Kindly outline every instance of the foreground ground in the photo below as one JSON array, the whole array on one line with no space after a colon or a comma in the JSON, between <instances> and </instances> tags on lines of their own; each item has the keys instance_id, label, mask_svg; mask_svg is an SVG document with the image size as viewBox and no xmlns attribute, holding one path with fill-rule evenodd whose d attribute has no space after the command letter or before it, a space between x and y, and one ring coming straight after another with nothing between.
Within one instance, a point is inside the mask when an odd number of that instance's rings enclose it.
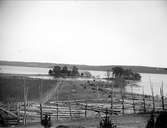
<instances>
[{"instance_id":1,"label":"foreground ground","mask_svg":"<svg viewBox=\"0 0 167 128\"><path fill-rule=\"evenodd\" d=\"M148 118L149 120L150 115L146 114L132 114L130 115L115 115L112 117L113 121L117 126L117 128L145 128L145 127L147 123ZM57 121L53 121L52 119L52 127L50 128L55 128L60 125L64 125L69 127L70 128L99 128L99 119L97 118L89 118L85 119L81 119L75 120L68 119L70 120ZM42 126L38 123L31 124L33 123L29 124L25 125L27 126L14 126L20 128L24 127L29 128L42 128Z\"/></svg>"},{"instance_id":2,"label":"foreground ground","mask_svg":"<svg viewBox=\"0 0 167 128\"><path fill-rule=\"evenodd\" d=\"M119 128L144 128L146 124L148 119L149 119L149 115L122 115L120 116L114 116L112 117L113 121L117 126ZM99 119L83 119L85 120L81 120L77 121L79 120L74 121L70 122L72 121L66 122L61 122L55 123L55 126L62 125L69 125L73 126L71 125L82 126L88 128L95 128L99 127Z\"/></svg>"},{"instance_id":3,"label":"foreground ground","mask_svg":"<svg viewBox=\"0 0 167 128\"><path fill-rule=\"evenodd\" d=\"M53 80L44 80L42 81L38 79L26 79L26 86L29 90L28 93L28 100L30 99L36 101L39 99L40 95L40 89L43 95L41 98L47 100L45 102L51 98L53 101L56 100L81 100L86 99L86 100L98 98L106 98L109 96L104 92L99 90L90 84L92 86L85 86L87 82L88 81L81 81L77 80L73 81L69 81L67 80L62 83L60 83L61 85L57 88L59 89L54 89L60 84L57 84L61 81ZM0 96L2 100L6 101L12 101L11 97L14 97L13 101L21 100L22 102L23 98L23 89L24 79L22 79L18 76L1 76L0 79L1 90L0 91L2 92ZM146 123L149 118L149 115L145 114L132 114L130 115L116 115L112 117L113 121L117 126L117 128L145 128ZM59 125L65 125L70 127L71 128L79 128L83 127L88 128L98 128L99 126L99 118L92 118L73 120L69 119L61 121L53 120L52 121L53 126L51 127L55 128ZM30 128L42 128L42 126L38 123L30 123L25 127ZM106 86L106 84L104 83L100 83L100 85ZM47 99L45 99L45 97L50 97ZM18 126L20 128L25 126ZM52 91L53 95L50 95ZM13 86L13 82L14 84L16 86ZM49 96L44 94L49 94Z\"/></svg>"}]
</instances>

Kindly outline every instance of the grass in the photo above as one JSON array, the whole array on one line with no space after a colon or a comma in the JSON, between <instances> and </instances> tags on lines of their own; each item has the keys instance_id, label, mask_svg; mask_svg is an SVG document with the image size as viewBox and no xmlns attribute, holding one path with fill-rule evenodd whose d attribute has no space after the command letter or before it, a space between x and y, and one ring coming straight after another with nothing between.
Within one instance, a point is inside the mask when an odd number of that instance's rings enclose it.
<instances>
[{"instance_id":1,"label":"grass","mask_svg":"<svg viewBox=\"0 0 167 128\"><path fill-rule=\"evenodd\" d=\"M40 98L40 93L42 94L42 98L44 96L52 90L57 86L59 80L42 80L42 81L39 79L25 77L21 76L7 75L0 75L0 100L4 102L12 102L23 101L24 93L24 82L27 89L28 87L28 100L33 101L39 100L41 97ZM58 96L58 100L62 101L63 100L76 100L93 99L98 98L96 89L85 88L87 81L73 80L66 80L61 79L62 82L60 87L59 87L57 92L53 95L53 99L57 98L57 94ZM98 97L99 96L101 98L107 96L105 94L99 93Z\"/></svg>"},{"instance_id":2,"label":"grass","mask_svg":"<svg viewBox=\"0 0 167 128\"><path fill-rule=\"evenodd\" d=\"M28 100L38 100L40 97L40 91L43 95L44 94L56 86L57 82L55 79L54 81L48 80L42 80L42 87L41 84L41 80L39 79L32 79L24 77L18 76L2 76L1 74L0 79L0 100L4 102L12 102L23 101L24 93L24 82L25 84L25 86L28 90L28 95L27 93ZM25 78L25 81L24 80Z\"/></svg>"},{"instance_id":3,"label":"grass","mask_svg":"<svg viewBox=\"0 0 167 128\"><path fill-rule=\"evenodd\" d=\"M96 90L92 90L87 88L84 88L84 86L86 83L86 81L67 81L65 82L64 82L61 88L60 87L58 94L59 92L59 99L57 100L80 100L95 99L97 98L97 95ZM105 97L104 95L100 95L99 97Z\"/></svg>"}]
</instances>

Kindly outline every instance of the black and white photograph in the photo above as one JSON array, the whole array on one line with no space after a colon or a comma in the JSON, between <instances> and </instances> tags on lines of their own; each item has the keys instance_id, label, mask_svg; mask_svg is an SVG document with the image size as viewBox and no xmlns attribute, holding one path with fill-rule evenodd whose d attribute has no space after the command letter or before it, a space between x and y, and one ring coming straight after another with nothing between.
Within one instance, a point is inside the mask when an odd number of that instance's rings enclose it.
<instances>
[{"instance_id":1,"label":"black and white photograph","mask_svg":"<svg viewBox=\"0 0 167 128\"><path fill-rule=\"evenodd\" d=\"M167 0L0 0L0 127L13 128L167 128Z\"/></svg>"}]
</instances>

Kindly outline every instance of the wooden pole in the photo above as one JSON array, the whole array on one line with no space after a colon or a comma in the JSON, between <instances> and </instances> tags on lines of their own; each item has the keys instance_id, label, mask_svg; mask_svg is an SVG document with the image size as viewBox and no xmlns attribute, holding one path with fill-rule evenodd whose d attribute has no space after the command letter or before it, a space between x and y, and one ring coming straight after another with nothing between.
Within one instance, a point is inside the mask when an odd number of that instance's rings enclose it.
<instances>
[{"instance_id":1,"label":"wooden pole","mask_svg":"<svg viewBox=\"0 0 167 128\"><path fill-rule=\"evenodd\" d=\"M163 87L163 82L162 80L162 85L160 89L160 92L162 104L162 110L166 109L164 107L164 100Z\"/></svg>"},{"instance_id":2,"label":"wooden pole","mask_svg":"<svg viewBox=\"0 0 167 128\"><path fill-rule=\"evenodd\" d=\"M133 84L131 87L131 92L133 105L133 109L134 113L136 113L135 106L134 98L133 91Z\"/></svg>"},{"instance_id":3,"label":"wooden pole","mask_svg":"<svg viewBox=\"0 0 167 128\"><path fill-rule=\"evenodd\" d=\"M57 103L57 121L58 119L58 101Z\"/></svg>"},{"instance_id":4,"label":"wooden pole","mask_svg":"<svg viewBox=\"0 0 167 128\"><path fill-rule=\"evenodd\" d=\"M20 105L21 104L17 103L17 119L20 120Z\"/></svg>"},{"instance_id":5,"label":"wooden pole","mask_svg":"<svg viewBox=\"0 0 167 128\"><path fill-rule=\"evenodd\" d=\"M39 91L40 95L40 119L42 124L43 116L42 103L42 88L43 84L42 86L43 82L42 84L42 79L40 79Z\"/></svg>"},{"instance_id":6,"label":"wooden pole","mask_svg":"<svg viewBox=\"0 0 167 128\"><path fill-rule=\"evenodd\" d=\"M69 105L70 117L72 119L71 107L71 103L69 101Z\"/></svg>"},{"instance_id":7,"label":"wooden pole","mask_svg":"<svg viewBox=\"0 0 167 128\"><path fill-rule=\"evenodd\" d=\"M43 117L42 104L40 102L40 118L42 124Z\"/></svg>"},{"instance_id":8,"label":"wooden pole","mask_svg":"<svg viewBox=\"0 0 167 128\"><path fill-rule=\"evenodd\" d=\"M153 109L153 112L155 112L155 105L154 94L153 85L152 87L151 78L150 81L150 85L152 96Z\"/></svg>"},{"instance_id":9,"label":"wooden pole","mask_svg":"<svg viewBox=\"0 0 167 128\"><path fill-rule=\"evenodd\" d=\"M113 84L110 86L112 86L111 95L111 111L113 108Z\"/></svg>"},{"instance_id":10,"label":"wooden pole","mask_svg":"<svg viewBox=\"0 0 167 128\"><path fill-rule=\"evenodd\" d=\"M121 81L121 92L122 104L122 114L124 114L124 108L125 110L124 103L124 98L123 89L122 85L123 87L122 78Z\"/></svg>"},{"instance_id":11,"label":"wooden pole","mask_svg":"<svg viewBox=\"0 0 167 128\"><path fill-rule=\"evenodd\" d=\"M56 91L56 95L57 107L57 121L58 119L58 87Z\"/></svg>"},{"instance_id":12,"label":"wooden pole","mask_svg":"<svg viewBox=\"0 0 167 128\"><path fill-rule=\"evenodd\" d=\"M110 107L112 111L113 107L113 99L112 90L111 92L111 96L110 94L111 102L111 107Z\"/></svg>"},{"instance_id":13,"label":"wooden pole","mask_svg":"<svg viewBox=\"0 0 167 128\"><path fill-rule=\"evenodd\" d=\"M25 126L26 124L26 112L27 98L27 92L26 85L25 81L26 83L25 79L25 77L23 80L24 84L23 82L24 94L24 122L23 120L24 124Z\"/></svg>"},{"instance_id":14,"label":"wooden pole","mask_svg":"<svg viewBox=\"0 0 167 128\"><path fill-rule=\"evenodd\" d=\"M87 103L86 101L85 108L85 118L87 118Z\"/></svg>"},{"instance_id":15,"label":"wooden pole","mask_svg":"<svg viewBox=\"0 0 167 128\"><path fill-rule=\"evenodd\" d=\"M144 109L144 114L146 112L146 108L145 99L144 87L142 87L143 95L143 103L144 107L143 105Z\"/></svg>"}]
</instances>

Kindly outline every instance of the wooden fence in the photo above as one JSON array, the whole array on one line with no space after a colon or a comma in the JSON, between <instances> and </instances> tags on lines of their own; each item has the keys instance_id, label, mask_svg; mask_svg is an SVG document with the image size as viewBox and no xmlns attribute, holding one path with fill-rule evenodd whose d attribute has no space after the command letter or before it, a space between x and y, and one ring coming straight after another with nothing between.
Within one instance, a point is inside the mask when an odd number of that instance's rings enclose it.
<instances>
[{"instance_id":1,"label":"wooden fence","mask_svg":"<svg viewBox=\"0 0 167 128\"><path fill-rule=\"evenodd\" d=\"M34 102L31 102L27 101L26 94L27 90L25 88L24 102L17 102L17 104L13 105L6 105L0 104L0 107L7 110L11 111L17 115L26 125L27 121L27 120L36 121L40 121L42 117L42 115L46 113L50 114L52 119L54 120L73 119L92 117L96 117L101 116L106 112L106 110L111 114L123 114L144 113L164 111L167 110L167 99L165 96L164 98L163 89L163 84L162 82L162 87L160 89L160 97L155 97L154 94L153 88L150 83L151 92L152 90L152 95L145 95L143 90L143 94L134 94L133 91L133 87L131 93L125 93L122 89L119 95L120 96L114 94L114 92L105 90L106 89L99 88L98 87L99 91L106 91L109 95L110 93L110 97L101 99L76 100L60 101L56 101L52 98L44 104L38 104Z\"/></svg>"}]
</instances>

